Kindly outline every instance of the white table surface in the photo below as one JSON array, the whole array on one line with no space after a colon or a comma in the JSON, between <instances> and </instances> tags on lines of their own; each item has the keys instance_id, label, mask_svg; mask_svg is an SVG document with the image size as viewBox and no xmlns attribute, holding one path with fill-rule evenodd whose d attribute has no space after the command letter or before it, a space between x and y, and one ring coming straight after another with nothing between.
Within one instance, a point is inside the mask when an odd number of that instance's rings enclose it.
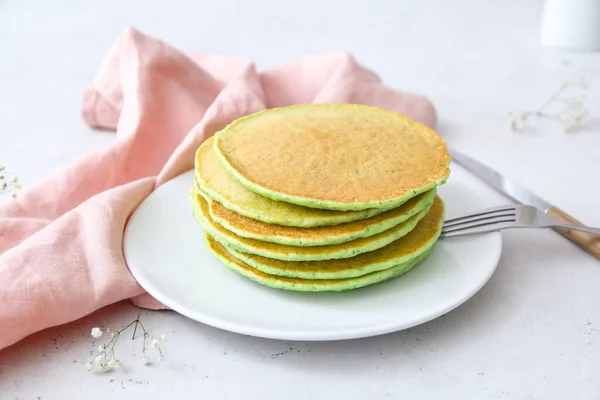
<instances>
[{"instance_id":1,"label":"white table surface","mask_svg":"<svg viewBox=\"0 0 600 400\"><path fill-rule=\"evenodd\" d=\"M214 1L55 1L6 1L0 2L0 159L28 185L88 151L106 146L114 139L110 133L90 131L79 116L82 92L95 74L108 47L128 24L181 48L251 57L261 69L291 60L305 53L348 49L361 62L378 72L389 85L426 94L434 102L440 117L439 131L450 144L515 178L586 223L600 225L598 201L600 194L600 53L576 53L544 49L538 44L542 0L481 1L471 0L383 1L305 0L301 2L224 0ZM522 399L600 399L600 262L550 231L504 231L504 252L499 268L488 284L466 304L436 320L402 332L366 339L336 342L288 342L254 338L217 330L171 312L142 312L144 323L154 334L166 333L166 362L160 366L142 367L137 342L126 341L118 348L125 367L106 376L89 373L84 367L95 347L88 331L99 324L115 327L134 319L138 309L126 302L106 308L74 323L40 332L0 352L0 399L160 398L245 399L369 398ZM536 133L518 134L509 131L507 112L537 108L564 80L582 76L590 82L590 131L565 135L557 125L544 123ZM507 201L489 190L485 207Z\"/></svg>"}]
</instances>

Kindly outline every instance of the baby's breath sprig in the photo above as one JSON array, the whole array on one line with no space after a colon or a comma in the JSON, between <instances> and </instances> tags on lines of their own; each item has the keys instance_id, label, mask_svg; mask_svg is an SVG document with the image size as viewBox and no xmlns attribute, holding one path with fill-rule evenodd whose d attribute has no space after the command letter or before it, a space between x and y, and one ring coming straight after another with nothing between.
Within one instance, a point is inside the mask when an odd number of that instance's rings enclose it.
<instances>
[{"instance_id":1,"label":"baby's breath sprig","mask_svg":"<svg viewBox=\"0 0 600 400\"><path fill-rule=\"evenodd\" d=\"M159 354L157 361L161 362L165 360L160 344L166 342L166 336L162 335L158 338L154 337L147 332L140 319L139 312L136 319L119 330L112 330L105 328L94 327L91 331L91 336L95 338L100 338L105 332L111 334L111 339L108 343L99 345L97 349L97 354L94 359L86 365L88 370L96 370L104 372L119 368L121 365L121 361L115 357L115 347L122 333L132 326L134 327L133 331L132 340L135 340L138 327L143 331L142 351L143 357L141 362L145 365L150 365L151 361L147 354L147 344L152 348L157 350Z\"/></svg>"},{"instance_id":2,"label":"baby's breath sprig","mask_svg":"<svg viewBox=\"0 0 600 400\"><path fill-rule=\"evenodd\" d=\"M588 85L583 79L564 82L557 91L536 111L529 111L516 115L510 112L511 120L510 124L511 128L514 132L525 132L528 128L528 121L533 118L544 118L558 121L562 125L564 132L570 133L576 131L580 124L589 114L589 110L585 108L585 102L587 99L587 94L583 93L571 98L564 97L565 92L571 88L578 88L583 91L588 90ZM548 109L552 106L559 103L563 103L563 109L558 112L549 112Z\"/></svg>"},{"instance_id":3,"label":"baby's breath sprig","mask_svg":"<svg viewBox=\"0 0 600 400\"><path fill-rule=\"evenodd\" d=\"M6 175L5 171L6 169L4 165L0 164L0 195L11 194L14 199L17 195L17 190L21 189L21 185L18 176L13 174L10 177Z\"/></svg>"}]
</instances>

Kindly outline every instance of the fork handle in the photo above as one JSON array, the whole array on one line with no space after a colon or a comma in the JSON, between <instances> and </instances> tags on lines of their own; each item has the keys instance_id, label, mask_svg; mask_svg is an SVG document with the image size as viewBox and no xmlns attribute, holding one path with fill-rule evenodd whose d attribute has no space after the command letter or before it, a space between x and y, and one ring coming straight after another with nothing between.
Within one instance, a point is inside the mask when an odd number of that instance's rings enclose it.
<instances>
[{"instance_id":1,"label":"fork handle","mask_svg":"<svg viewBox=\"0 0 600 400\"><path fill-rule=\"evenodd\" d=\"M598 259L600 259L600 235L564 228L555 227L554 230L578 246ZM547 212L547 214L559 222L576 226L586 227L585 225L558 208L552 207Z\"/></svg>"}]
</instances>

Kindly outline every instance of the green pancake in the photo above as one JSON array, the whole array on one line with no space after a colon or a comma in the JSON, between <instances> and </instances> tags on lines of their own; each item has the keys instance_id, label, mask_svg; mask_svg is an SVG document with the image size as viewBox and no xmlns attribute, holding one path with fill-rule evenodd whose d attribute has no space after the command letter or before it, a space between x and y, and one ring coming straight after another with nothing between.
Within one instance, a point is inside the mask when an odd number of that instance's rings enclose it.
<instances>
[{"instance_id":1,"label":"green pancake","mask_svg":"<svg viewBox=\"0 0 600 400\"><path fill-rule=\"evenodd\" d=\"M227 249L234 257L254 268L269 275L306 279L344 279L356 277L387 269L400 264L407 263L418 257L432 248L439 238L444 222L444 207L442 202L437 198L430 210L411 232L406 235L382 248L350 258L318 261L283 261L240 252L232 249Z\"/></svg>"},{"instance_id":2,"label":"green pancake","mask_svg":"<svg viewBox=\"0 0 600 400\"><path fill-rule=\"evenodd\" d=\"M214 149L225 169L249 190L274 200L315 208L334 210L363 210L373 208L393 208L417 195L444 183L450 174L449 165L451 158L443 138L431 129L400 114L379 108L353 104L309 104L270 109L237 119L215 134Z\"/></svg>"},{"instance_id":3,"label":"green pancake","mask_svg":"<svg viewBox=\"0 0 600 400\"><path fill-rule=\"evenodd\" d=\"M291 227L271 224L245 217L226 208L218 202L212 200L208 200L210 217L226 229L240 236L278 244L296 246L318 246L344 243L355 239L369 237L392 228L418 213L433 201L436 190L433 189L411 199L402 205L375 216L366 219L333 226L306 228ZM208 196L201 194L204 198Z\"/></svg>"},{"instance_id":4,"label":"green pancake","mask_svg":"<svg viewBox=\"0 0 600 400\"><path fill-rule=\"evenodd\" d=\"M243 237L237 235L229 231L213 220L210 216L207 201L193 189L190 193L190 198L196 219L208 233L224 245L238 251L286 261L310 261L336 259L353 257L360 254L372 251L385 246L410 232L427 213L431 207L430 203L420 212L402 223L388 230L373 236L335 245L304 247L276 244Z\"/></svg>"},{"instance_id":5,"label":"green pancake","mask_svg":"<svg viewBox=\"0 0 600 400\"><path fill-rule=\"evenodd\" d=\"M375 272L358 277L345 279L333 280L314 280L275 276L264 273L235 258L223 245L209 235L205 235L209 248L220 262L230 269L260 284L273 288L294 291L316 292L331 291L339 292L353 290L362 287L382 282L389 279L400 276L413 268L429 255L430 250L426 251L412 260L381 271Z\"/></svg>"},{"instance_id":6,"label":"green pancake","mask_svg":"<svg viewBox=\"0 0 600 400\"><path fill-rule=\"evenodd\" d=\"M359 211L336 211L310 208L273 200L259 195L247 189L229 174L218 159L213 149L214 138L210 137L198 149L195 156L195 181L199 188L212 199L220 203L226 208L243 216L271 224L298 227L311 227L336 225L356 221L382 213L386 209L370 209Z\"/></svg>"}]
</instances>

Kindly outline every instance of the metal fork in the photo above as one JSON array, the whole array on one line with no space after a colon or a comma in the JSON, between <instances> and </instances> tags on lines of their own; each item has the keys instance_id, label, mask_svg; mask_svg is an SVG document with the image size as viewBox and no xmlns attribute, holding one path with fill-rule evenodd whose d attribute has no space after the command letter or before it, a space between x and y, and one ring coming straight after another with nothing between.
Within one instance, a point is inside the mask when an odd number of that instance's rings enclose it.
<instances>
[{"instance_id":1,"label":"metal fork","mask_svg":"<svg viewBox=\"0 0 600 400\"><path fill-rule=\"evenodd\" d=\"M542 211L532 206L520 204L499 207L487 209L456 218L450 219L445 221L442 233L442 237L449 237L462 235L483 233L512 228L562 228L566 229L586 232L600 235L600 228L594 228L560 223Z\"/></svg>"}]
</instances>

